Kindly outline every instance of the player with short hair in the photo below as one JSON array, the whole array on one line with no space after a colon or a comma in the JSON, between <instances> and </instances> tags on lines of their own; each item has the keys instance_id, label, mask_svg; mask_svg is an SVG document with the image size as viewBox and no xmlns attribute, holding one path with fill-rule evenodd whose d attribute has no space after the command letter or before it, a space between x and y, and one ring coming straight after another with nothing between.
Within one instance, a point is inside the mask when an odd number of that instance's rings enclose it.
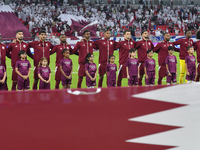
<instances>
[{"instance_id":1,"label":"player with short hair","mask_svg":"<svg viewBox=\"0 0 200 150\"><path fill-rule=\"evenodd\" d=\"M180 45L180 52L179 56L180 60L180 73L179 82L180 84L183 83L184 76L186 71L185 63L185 59L188 54L187 47L189 46L193 46L194 44L193 40L191 39L192 35L192 32L190 30L186 30L185 33L186 37L182 39L176 40L178 41L173 42L175 46L176 45ZM186 82L187 84L187 79Z\"/></svg>"},{"instance_id":2,"label":"player with short hair","mask_svg":"<svg viewBox=\"0 0 200 150\"><path fill-rule=\"evenodd\" d=\"M155 69L156 63L154 59L152 58L153 56L153 51L154 50L151 49L147 50L147 54L148 58L144 61L144 65L145 79L145 83L147 86L152 85L156 84L155 83L156 73Z\"/></svg>"},{"instance_id":3,"label":"player with short hair","mask_svg":"<svg viewBox=\"0 0 200 150\"><path fill-rule=\"evenodd\" d=\"M71 56L73 54L80 55L79 54L78 52L74 53L73 52L73 50L71 46L67 44L66 37L64 34L61 34L59 40L60 38L60 44L53 47L54 48L50 51L50 55L54 54L56 51L56 62L55 77L56 82L55 87L55 89L59 89L59 85L61 80L61 73L62 75L60 68L60 60L63 59L63 55L62 51L65 49L68 49Z\"/></svg>"},{"instance_id":4,"label":"player with short hair","mask_svg":"<svg viewBox=\"0 0 200 150\"><path fill-rule=\"evenodd\" d=\"M72 80L72 76L73 66L72 61L69 57L70 53L70 50L68 49L64 49L62 50L63 58L60 60L59 69L60 67L61 77L63 88L63 89L68 88L70 88L71 80Z\"/></svg>"},{"instance_id":5,"label":"player with short hair","mask_svg":"<svg viewBox=\"0 0 200 150\"><path fill-rule=\"evenodd\" d=\"M16 90L17 81L18 75L15 70L15 66L17 61L19 60L19 56L18 55L20 51L20 50L24 50L28 55L29 57L33 58L33 56L30 51L29 46L29 44L24 42L23 39L23 31L19 30L16 33L16 40L14 40L12 44L11 42L8 47L8 53L11 53L11 60L12 70L13 68L12 73L12 79L13 81L12 86L12 90Z\"/></svg>"},{"instance_id":6,"label":"player with short hair","mask_svg":"<svg viewBox=\"0 0 200 150\"><path fill-rule=\"evenodd\" d=\"M103 78L105 73L107 72L105 72L106 68L107 63L108 64L110 54L112 56L115 49L116 44L118 43L113 40L110 40L111 35L110 30L106 30L104 33L104 39L101 39L94 42L94 49L99 49L99 78L98 87L102 87Z\"/></svg>"},{"instance_id":7,"label":"player with short hair","mask_svg":"<svg viewBox=\"0 0 200 150\"><path fill-rule=\"evenodd\" d=\"M141 33L142 37L142 40L136 42L135 47L135 49L137 49L139 64L139 73L140 71L139 85L142 85L142 80L145 73L144 72L144 62L147 58L147 52L149 49L153 49L154 47L154 46L151 40L149 40L149 35L147 30L143 30Z\"/></svg>"},{"instance_id":8,"label":"player with short hair","mask_svg":"<svg viewBox=\"0 0 200 150\"><path fill-rule=\"evenodd\" d=\"M30 62L26 59L26 51L22 50L20 51L19 52L18 57L21 59L17 61L15 67L15 71L17 74L18 75L17 80L17 86L18 84L17 89L20 90L24 90L22 89L26 90L30 89L29 82L29 77L31 70L31 66Z\"/></svg>"},{"instance_id":9,"label":"player with short hair","mask_svg":"<svg viewBox=\"0 0 200 150\"><path fill-rule=\"evenodd\" d=\"M197 73L196 66L196 60L194 54L193 56L194 52L194 48L192 46L188 46L187 50L188 52L188 54L185 59L186 78L188 81L188 83L193 82L195 81L196 71Z\"/></svg>"},{"instance_id":10,"label":"player with short hair","mask_svg":"<svg viewBox=\"0 0 200 150\"><path fill-rule=\"evenodd\" d=\"M167 33L164 33L164 41L160 42L154 47L153 51L157 53L158 53L158 57L159 69L158 68L159 74L158 85L161 85L162 84L162 80L167 74L166 75L167 70L166 72L166 67L165 60L168 55L169 55L168 49L169 45L170 47L172 46L175 51L179 51L179 49L175 48L173 42L169 42L171 37L169 33L165 32Z\"/></svg>"},{"instance_id":11,"label":"player with short hair","mask_svg":"<svg viewBox=\"0 0 200 150\"><path fill-rule=\"evenodd\" d=\"M194 44L194 50L196 50L197 58L197 69L196 82L199 82L200 74L200 64L199 66L200 62L200 31L199 29L196 33L196 38L197 40Z\"/></svg>"},{"instance_id":12,"label":"player with short hair","mask_svg":"<svg viewBox=\"0 0 200 150\"><path fill-rule=\"evenodd\" d=\"M135 46L135 42L131 37L131 32L130 30L126 30L124 33L125 40L123 41L118 42L116 45L115 49L118 49L119 47L119 66L118 77L117 86L119 87L121 86L121 82L123 78L127 78L126 67L126 63L129 57L130 57L129 52L129 50L134 48Z\"/></svg>"},{"instance_id":13,"label":"player with short hair","mask_svg":"<svg viewBox=\"0 0 200 150\"><path fill-rule=\"evenodd\" d=\"M81 86L83 78L84 77L86 76L85 71L85 63L86 57L88 53L92 53L93 55L93 51L94 43L93 41L90 41L90 31L88 30L84 30L83 34L84 38L82 41L78 42L77 43L74 48L73 51L73 53L77 53L78 49L79 51L79 59L78 61L79 65L78 74L79 78L78 81L77 88L81 88Z\"/></svg>"},{"instance_id":14,"label":"player with short hair","mask_svg":"<svg viewBox=\"0 0 200 150\"><path fill-rule=\"evenodd\" d=\"M34 62L34 79L33 90L37 90L37 86L39 78L38 75L38 66L40 61L42 57L46 57L49 65L50 61L50 49L53 49L54 46L48 41L44 41L46 40L46 32L42 30L39 32L39 36L40 40L38 41L34 41L29 43L29 47L32 47L34 50L34 54L33 58Z\"/></svg>"},{"instance_id":15,"label":"player with short hair","mask_svg":"<svg viewBox=\"0 0 200 150\"><path fill-rule=\"evenodd\" d=\"M174 49L174 47L173 46L169 46L168 49L169 54L166 58L165 61L167 73L167 85L170 85L172 81L173 85L174 84L178 81L176 81L177 71L177 66L176 68L177 61L176 56L173 55Z\"/></svg>"},{"instance_id":16,"label":"player with short hair","mask_svg":"<svg viewBox=\"0 0 200 150\"><path fill-rule=\"evenodd\" d=\"M131 86L135 85L136 86L138 85L139 71L138 72L139 68L139 62L137 58L135 58L136 54L136 49L130 49L130 51L129 52L131 57L127 60L126 65L126 69L128 81L128 85Z\"/></svg>"}]
</instances>

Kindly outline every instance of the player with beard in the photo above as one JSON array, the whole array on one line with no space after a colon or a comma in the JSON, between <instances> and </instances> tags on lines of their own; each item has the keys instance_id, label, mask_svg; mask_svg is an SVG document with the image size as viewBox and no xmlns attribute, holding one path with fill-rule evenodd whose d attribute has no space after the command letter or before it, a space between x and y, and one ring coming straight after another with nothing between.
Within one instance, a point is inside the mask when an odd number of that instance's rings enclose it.
<instances>
[{"instance_id":1,"label":"player with beard","mask_svg":"<svg viewBox=\"0 0 200 150\"><path fill-rule=\"evenodd\" d=\"M16 90L17 80L17 76L18 76L16 72L15 71L15 67L16 63L19 59L19 55L18 55L20 50L24 50L28 55L29 57L33 58L33 56L30 51L28 43L25 43L23 40L23 31L19 30L16 33L16 40L14 40L12 44L11 42L8 47L8 53L11 53L11 57L12 73L12 79L13 81L12 86L12 90Z\"/></svg>"},{"instance_id":2,"label":"player with beard","mask_svg":"<svg viewBox=\"0 0 200 150\"><path fill-rule=\"evenodd\" d=\"M29 47L32 47L34 50L34 54L33 58L34 62L34 79L33 90L36 90L37 89L38 79L39 81L38 72L38 65L42 57L46 57L48 61L48 65L50 61L50 49L53 49L53 45L48 41L44 41L46 40L46 32L42 30L42 31L39 32L39 37L40 41L34 41L30 43L29 42Z\"/></svg>"},{"instance_id":3,"label":"player with beard","mask_svg":"<svg viewBox=\"0 0 200 150\"><path fill-rule=\"evenodd\" d=\"M50 52L50 54L54 54L56 51L56 65L55 74L55 78L56 82L55 89L59 89L59 85L61 80L61 73L59 65L60 65L60 60L63 59L63 55L62 53L63 49L68 49L70 51L70 55L75 54L73 53L73 50L70 45L67 44L66 40L66 36L63 34L61 34L60 37L60 44L55 46L54 47ZM79 55L78 51L77 53L75 53L77 55Z\"/></svg>"},{"instance_id":4,"label":"player with beard","mask_svg":"<svg viewBox=\"0 0 200 150\"><path fill-rule=\"evenodd\" d=\"M168 48L169 46L173 46L175 51L179 51L179 49L175 48L173 43L171 42L169 42L171 37L170 38L170 34L168 33L164 33L164 41L161 42L156 45L153 50L154 52L158 53L158 59L159 67L158 71L159 69L159 74L158 85L161 85L162 84L162 80L167 74L166 66L165 61L166 57L169 55L168 52Z\"/></svg>"},{"instance_id":5,"label":"player with beard","mask_svg":"<svg viewBox=\"0 0 200 150\"><path fill-rule=\"evenodd\" d=\"M180 45L180 52L179 56L180 60L180 73L179 82L180 84L183 83L184 76L186 72L185 62L185 58L188 54L187 48L190 46L193 46L194 44L193 40L191 39L192 35L192 32L190 30L186 30L185 33L186 37L182 39L180 39L173 43L175 45ZM186 82L187 84L187 79Z\"/></svg>"},{"instance_id":6,"label":"player with beard","mask_svg":"<svg viewBox=\"0 0 200 150\"><path fill-rule=\"evenodd\" d=\"M149 49L153 49L154 47L154 46L151 40L149 40L149 36L147 30L144 30L141 32L142 38L141 40L136 42L135 46L135 50L136 48L138 53L139 66L140 70L139 68L140 76L139 81L139 85L142 85L142 81L144 74L144 62L147 58L147 52Z\"/></svg>"},{"instance_id":7,"label":"player with beard","mask_svg":"<svg viewBox=\"0 0 200 150\"><path fill-rule=\"evenodd\" d=\"M126 63L128 59L129 57L130 59L130 55L129 53L130 49L134 49L135 43L135 42L131 37L131 32L130 30L126 30L124 33L125 40L123 41L118 42L116 45L115 49L118 49L119 47L119 66L118 77L117 86L119 87L121 86L121 82L123 78L127 78L126 67Z\"/></svg>"},{"instance_id":8,"label":"player with beard","mask_svg":"<svg viewBox=\"0 0 200 150\"><path fill-rule=\"evenodd\" d=\"M0 36L0 65L3 65L6 70L6 56L9 58L11 58L10 53L9 55L8 50L6 46L7 45L2 44L1 41L1 33ZM6 77L5 82L4 90L8 90L7 83L7 79Z\"/></svg>"},{"instance_id":9,"label":"player with beard","mask_svg":"<svg viewBox=\"0 0 200 150\"><path fill-rule=\"evenodd\" d=\"M106 73L106 67L109 62L109 57L111 54L112 56L115 49L116 44L118 43L113 40L110 40L111 34L109 30L106 30L104 33L104 39L101 39L94 42L94 49L99 49L99 78L98 87L102 87L103 78L105 73Z\"/></svg>"},{"instance_id":10,"label":"player with beard","mask_svg":"<svg viewBox=\"0 0 200 150\"><path fill-rule=\"evenodd\" d=\"M196 82L199 82L200 74L200 64L199 66L200 60L200 31L199 29L196 33L196 38L197 40L194 44L194 50L196 50L197 60L197 69Z\"/></svg>"},{"instance_id":11,"label":"player with beard","mask_svg":"<svg viewBox=\"0 0 200 150\"><path fill-rule=\"evenodd\" d=\"M79 43L78 41L74 48L73 53L77 53L78 49L79 51L79 57L78 61L79 65L78 74L79 78L78 81L77 88L81 88L81 86L83 78L84 77L86 76L85 71L85 63L86 57L88 53L92 53L93 55L93 51L94 43L93 41L90 41L90 31L88 30L84 30L83 34L84 38L85 39L82 39Z\"/></svg>"}]
</instances>

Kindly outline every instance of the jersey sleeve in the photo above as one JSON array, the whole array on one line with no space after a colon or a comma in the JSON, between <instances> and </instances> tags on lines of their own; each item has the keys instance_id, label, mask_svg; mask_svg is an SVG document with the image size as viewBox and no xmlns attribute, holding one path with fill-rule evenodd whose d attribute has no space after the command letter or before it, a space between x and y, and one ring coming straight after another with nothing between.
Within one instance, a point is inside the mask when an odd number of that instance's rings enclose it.
<instances>
[{"instance_id":1,"label":"jersey sleeve","mask_svg":"<svg viewBox=\"0 0 200 150\"><path fill-rule=\"evenodd\" d=\"M188 57L186 56L185 61L186 65L188 62Z\"/></svg>"},{"instance_id":2,"label":"jersey sleeve","mask_svg":"<svg viewBox=\"0 0 200 150\"><path fill-rule=\"evenodd\" d=\"M160 43L158 43L153 49L154 52L158 53L160 50Z\"/></svg>"},{"instance_id":3,"label":"jersey sleeve","mask_svg":"<svg viewBox=\"0 0 200 150\"><path fill-rule=\"evenodd\" d=\"M181 45L182 41L182 39L180 39L178 40L172 43L175 45Z\"/></svg>"},{"instance_id":4,"label":"jersey sleeve","mask_svg":"<svg viewBox=\"0 0 200 150\"><path fill-rule=\"evenodd\" d=\"M33 56L35 56L31 53L29 45L28 44L27 54L29 57L33 59Z\"/></svg>"},{"instance_id":5,"label":"jersey sleeve","mask_svg":"<svg viewBox=\"0 0 200 150\"><path fill-rule=\"evenodd\" d=\"M88 71L89 64L87 62L85 65L85 71Z\"/></svg>"},{"instance_id":6,"label":"jersey sleeve","mask_svg":"<svg viewBox=\"0 0 200 150\"><path fill-rule=\"evenodd\" d=\"M41 74L41 66L40 68L39 66L38 71L38 72L36 73Z\"/></svg>"},{"instance_id":7,"label":"jersey sleeve","mask_svg":"<svg viewBox=\"0 0 200 150\"><path fill-rule=\"evenodd\" d=\"M3 71L5 74L6 70L5 67L3 65Z\"/></svg>"},{"instance_id":8,"label":"jersey sleeve","mask_svg":"<svg viewBox=\"0 0 200 150\"><path fill-rule=\"evenodd\" d=\"M140 46L140 41L137 41L135 44L135 47L137 50Z\"/></svg>"},{"instance_id":9,"label":"jersey sleeve","mask_svg":"<svg viewBox=\"0 0 200 150\"><path fill-rule=\"evenodd\" d=\"M63 61L61 59L60 61L60 66L64 65L63 64Z\"/></svg>"},{"instance_id":10,"label":"jersey sleeve","mask_svg":"<svg viewBox=\"0 0 200 150\"><path fill-rule=\"evenodd\" d=\"M57 50L57 46L54 46L52 50L50 51L50 55L54 54Z\"/></svg>"},{"instance_id":11,"label":"jersey sleeve","mask_svg":"<svg viewBox=\"0 0 200 150\"><path fill-rule=\"evenodd\" d=\"M79 52L78 51L74 52L71 46L69 44L68 47L69 45L70 55L74 54L78 56L79 56Z\"/></svg>"},{"instance_id":12,"label":"jersey sleeve","mask_svg":"<svg viewBox=\"0 0 200 150\"><path fill-rule=\"evenodd\" d=\"M195 42L194 45L194 49L196 52L197 48L197 42Z\"/></svg>"},{"instance_id":13,"label":"jersey sleeve","mask_svg":"<svg viewBox=\"0 0 200 150\"><path fill-rule=\"evenodd\" d=\"M99 49L99 45L98 47L99 43L99 40L95 41L94 42L93 48L97 50Z\"/></svg>"},{"instance_id":14,"label":"jersey sleeve","mask_svg":"<svg viewBox=\"0 0 200 150\"><path fill-rule=\"evenodd\" d=\"M12 44L11 42L8 46L8 52L9 54L12 50Z\"/></svg>"},{"instance_id":15,"label":"jersey sleeve","mask_svg":"<svg viewBox=\"0 0 200 150\"><path fill-rule=\"evenodd\" d=\"M165 60L165 64L168 64L169 63L168 59L168 55Z\"/></svg>"},{"instance_id":16,"label":"jersey sleeve","mask_svg":"<svg viewBox=\"0 0 200 150\"><path fill-rule=\"evenodd\" d=\"M15 68L19 68L19 62L17 61L15 65Z\"/></svg>"},{"instance_id":17,"label":"jersey sleeve","mask_svg":"<svg viewBox=\"0 0 200 150\"><path fill-rule=\"evenodd\" d=\"M151 43L151 49L154 49L154 46L152 40Z\"/></svg>"},{"instance_id":18,"label":"jersey sleeve","mask_svg":"<svg viewBox=\"0 0 200 150\"><path fill-rule=\"evenodd\" d=\"M48 70L49 68L49 73L51 73L51 70L49 66Z\"/></svg>"},{"instance_id":19,"label":"jersey sleeve","mask_svg":"<svg viewBox=\"0 0 200 150\"><path fill-rule=\"evenodd\" d=\"M73 64L71 60L70 66L73 66Z\"/></svg>"},{"instance_id":20,"label":"jersey sleeve","mask_svg":"<svg viewBox=\"0 0 200 150\"><path fill-rule=\"evenodd\" d=\"M11 59L11 55L10 52L9 52L7 47L5 45L6 55L7 57Z\"/></svg>"},{"instance_id":21,"label":"jersey sleeve","mask_svg":"<svg viewBox=\"0 0 200 150\"><path fill-rule=\"evenodd\" d=\"M29 61L28 62L28 68L31 68L31 65Z\"/></svg>"},{"instance_id":22,"label":"jersey sleeve","mask_svg":"<svg viewBox=\"0 0 200 150\"><path fill-rule=\"evenodd\" d=\"M77 43L74 48L72 52L73 53L77 53L78 49L79 51L80 46L80 42L77 42Z\"/></svg>"},{"instance_id":23,"label":"jersey sleeve","mask_svg":"<svg viewBox=\"0 0 200 150\"><path fill-rule=\"evenodd\" d=\"M33 41L28 44L30 46L28 47L34 48L35 42L36 41Z\"/></svg>"},{"instance_id":24,"label":"jersey sleeve","mask_svg":"<svg viewBox=\"0 0 200 150\"><path fill-rule=\"evenodd\" d=\"M120 48L121 46L121 42L118 42L115 47L114 49L116 50Z\"/></svg>"}]
</instances>

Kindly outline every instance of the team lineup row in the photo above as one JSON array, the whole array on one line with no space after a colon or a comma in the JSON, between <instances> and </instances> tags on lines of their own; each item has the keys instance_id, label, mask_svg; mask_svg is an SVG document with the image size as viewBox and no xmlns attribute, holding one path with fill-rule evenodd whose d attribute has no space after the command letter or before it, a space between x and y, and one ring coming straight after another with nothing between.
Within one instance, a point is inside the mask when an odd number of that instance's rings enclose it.
<instances>
[{"instance_id":1,"label":"team lineup row","mask_svg":"<svg viewBox=\"0 0 200 150\"><path fill-rule=\"evenodd\" d=\"M48 81L43 79L40 73L38 76L39 65L41 60L46 58L47 66L50 62L50 55L56 53L56 89L58 89L61 79L62 81L65 76L67 84L63 84L65 88L69 88L70 81L68 81L71 77L71 75L64 75L64 68L62 69L60 62L62 62L61 60L66 58L70 60L67 56L65 58L65 53L69 53L70 55L75 54L79 56L78 62L79 64L78 76L79 76L77 87L81 89L81 84L84 76L86 76L86 82L88 87L93 87L97 72L97 68L94 76L90 74L90 69L88 70L87 68L96 68L91 65L93 61L93 56L91 56L93 53L93 49L99 49L99 65L98 69L99 73L99 79L98 86L102 87L103 78L105 73L107 72L107 86L109 79L109 67L113 68L111 60L114 58L113 54L114 50L119 49L119 66L118 75L117 86L121 86L121 82L123 78L129 78L129 85L135 85L138 79L138 85L142 85L142 80L145 73L145 83L148 85L154 83L154 80L149 80L155 78L155 70L150 71L149 64L153 65L153 59L154 61L154 66L156 61L152 58L153 52L158 52L159 74L158 84L162 84L162 78L166 76L166 75L170 76L174 79L174 75L170 70L170 64L166 65L166 58L171 55L168 53L174 50L179 52L180 62L180 72L179 83L183 83L183 78L186 71L188 80L195 80L189 78L190 71L189 66L187 61L185 61L187 56L193 56L192 51L197 50L197 62L200 63L200 44L198 40L195 44L191 38L193 34L188 29L185 33L186 37L175 42L169 42L170 38L170 34L165 32L164 37L164 41L160 42L154 48L154 46L151 40L149 40L149 36L147 31L142 31L142 40L135 42L131 37L131 32L128 30L124 32L125 41L115 42L114 40L110 40L111 35L109 30L104 32L104 38L96 41L90 41L90 31L86 29L83 33L84 38L79 42L78 41L73 50L71 46L67 44L65 35L60 35L60 44L55 46L52 45L49 41L45 41L46 39L46 35L45 31L40 31L39 35L40 41L35 41L28 43L23 42L23 31L16 31L16 39L6 49L6 45L0 44L1 54L1 63L6 69L5 59L6 56L11 58L11 62L13 70L12 75L13 84L12 85L12 90L16 90L16 86L18 81L19 71L16 70L16 64L19 59L19 51L24 50L28 56L34 60L34 80L33 89L37 89L37 85L39 79L44 82ZM137 76L131 74L134 69L130 69L131 64L137 64L129 60L138 60L137 72ZM196 81L198 81L200 72L199 66L197 64L197 72ZM198 30L195 37L198 39L200 38L200 33ZM137 49L138 59L135 59L135 54ZM34 50L34 55L30 51L31 46ZM180 49L173 47L176 45L180 45ZM7 85L4 81L5 89L7 89ZM171 57L168 62L174 61ZM189 59L190 61L195 60L195 56L194 58ZM68 64L69 62L64 61L63 64ZM41 64L40 68L46 66ZM1 77L1 84L3 79L3 77ZM91 85L89 84L89 80L91 80ZM152 59L152 60L147 62L148 59ZM64 49L68 51L63 52ZM168 52L168 48L171 50ZM114 81L113 83L110 85L114 85ZM174 83L175 80L171 81ZM92 72L94 73L94 69Z\"/></svg>"}]
</instances>

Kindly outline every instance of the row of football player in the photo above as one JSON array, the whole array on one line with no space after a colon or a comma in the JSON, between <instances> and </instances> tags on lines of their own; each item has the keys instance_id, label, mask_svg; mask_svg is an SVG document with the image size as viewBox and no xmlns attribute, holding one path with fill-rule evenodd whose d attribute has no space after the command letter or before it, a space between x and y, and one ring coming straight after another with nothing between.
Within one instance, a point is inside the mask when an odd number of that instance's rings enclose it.
<instances>
[{"instance_id":1,"label":"row of football player","mask_svg":"<svg viewBox=\"0 0 200 150\"><path fill-rule=\"evenodd\" d=\"M164 37L164 41L159 43L154 47L153 43L149 40L149 36L147 31L142 31L142 40L136 42L131 39L131 32L127 30L124 34L125 39L124 41L116 42L114 40L110 40L110 32L108 29L104 34L105 38L98 40L94 42L89 40L90 38L90 31L86 30L83 33L84 39L77 43L74 49L71 48L71 46L67 44L65 35L61 35L60 38L61 44L54 46L50 42L46 41L46 34L43 30L39 32L40 41L35 41L28 43L23 42L23 31L17 31L16 36L17 40L9 45L7 51L5 45L1 44L1 62L6 68L5 59L5 54L11 59L13 71L12 76L13 83L12 90L16 90L17 80L17 74L15 71L15 65L17 60L19 60L18 54L20 50L25 50L30 57L34 59L34 82L33 89L37 89L37 85L39 78L37 73L38 71L38 66L39 62L42 57L46 57L50 64L50 54L56 53L56 79L56 88L58 88L61 80L61 72L59 66L59 61L63 58L62 51L64 49L69 49L71 54L79 55L79 69L78 74L79 78L77 87L80 89L83 78L85 75L85 61L87 53L93 53L93 48L99 49L99 73L100 77L98 86L101 87L102 86L103 78L108 60L108 56L113 55L114 50L119 49L119 63L120 67L118 77L117 86L121 86L122 78L127 78L126 69L126 62L129 57L129 50L134 48L137 49L138 55L138 60L140 64L139 71L140 72L139 85L142 85L142 80L144 73L144 62L147 57L146 51L152 48L154 52L158 52L158 62L160 67L159 72L159 77L158 84L162 84L162 79L166 73L166 66L164 61L168 53L168 46L180 45L180 50L175 48L176 51L180 52L180 63L181 69L180 74L179 83L183 83L183 78L185 71L185 58L188 54L187 49L188 46L194 46L197 51L197 60L199 63L199 56L200 46L199 42L195 42L195 46L191 38L191 31L188 30L184 33L186 34L186 38L177 41L173 43L169 42L170 38L170 33L165 33ZM29 47L34 47L34 55L30 53ZM197 40L200 35L197 31ZM199 77L197 74L197 80Z\"/></svg>"}]
</instances>

